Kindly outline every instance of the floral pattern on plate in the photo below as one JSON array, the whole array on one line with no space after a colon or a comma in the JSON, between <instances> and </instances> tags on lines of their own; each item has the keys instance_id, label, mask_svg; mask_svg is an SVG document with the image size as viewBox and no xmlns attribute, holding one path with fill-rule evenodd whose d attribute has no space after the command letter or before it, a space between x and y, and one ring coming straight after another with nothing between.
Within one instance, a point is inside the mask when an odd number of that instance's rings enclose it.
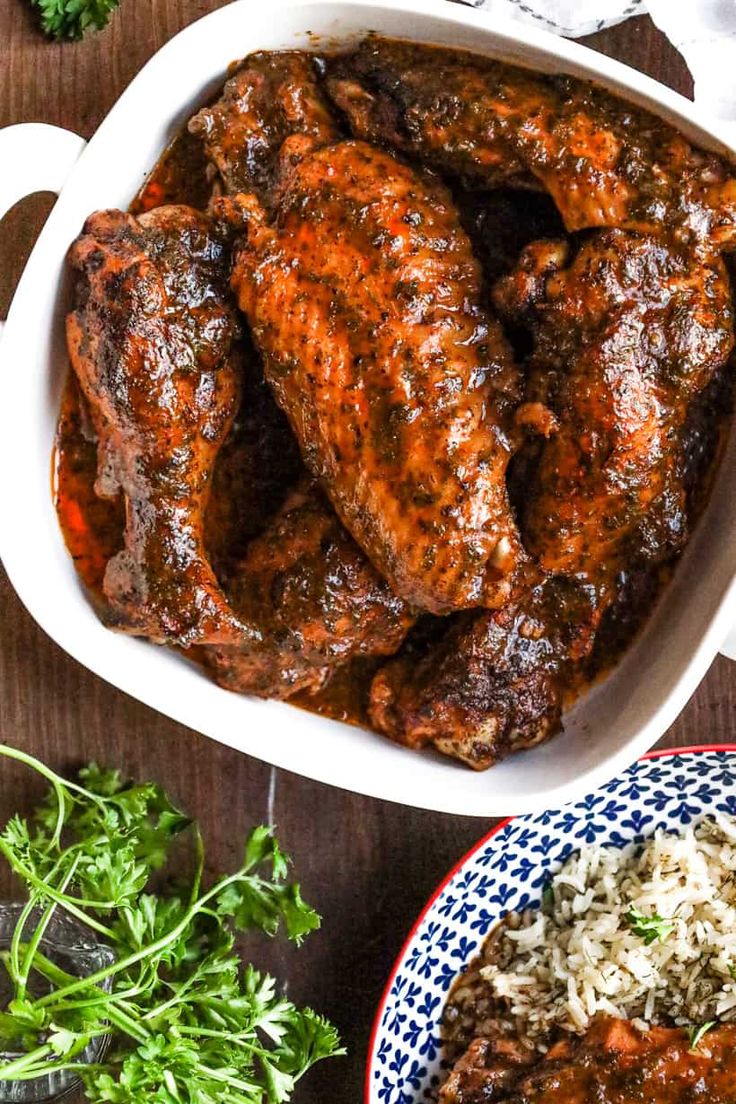
<instances>
[{"instance_id":1,"label":"floral pattern on plate","mask_svg":"<svg viewBox=\"0 0 736 1104\"><path fill-rule=\"evenodd\" d=\"M716 810L736 817L736 746L653 753L583 800L556 810L512 818L495 827L460 863L429 902L403 948L378 1009L368 1059L365 1104L428 1104L435 1099L444 1074L440 1036L440 1016L452 982L476 955L490 930L507 912L539 904L546 881L572 851L589 842L617 846L644 839L660 827L674 832Z\"/></svg>"}]
</instances>

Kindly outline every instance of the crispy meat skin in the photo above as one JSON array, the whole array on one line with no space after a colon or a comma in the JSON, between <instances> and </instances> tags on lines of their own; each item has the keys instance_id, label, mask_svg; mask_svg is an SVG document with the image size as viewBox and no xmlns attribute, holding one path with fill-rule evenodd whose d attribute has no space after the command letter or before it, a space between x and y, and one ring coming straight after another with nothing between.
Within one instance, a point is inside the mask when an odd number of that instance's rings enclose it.
<instances>
[{"instance_id":1,"label":"crispy meat skin","mask_svg":"<svg viewBox=\"0 0 736 1104\"><path fill-rule=\"evenodd\" d=\"M253 197L243 201L248 235L237 250L232 282L264 357L266 374L296 433L308 466L322 482L338 515L396 592L412 604L438 614L475 605L503 605L521 552L506 493L505 472L512 446L508 432L510 407L517 395L517 375L499 325L480 306L480 271L445 188L362 142L345 142L316 149L300 137L287 143L283 157L283 183L273 222Z\"/></svg>"},{"instance_id":2,"label":"crispy meat skin","mask_svg":"<svg viewBox=\"0 0 736 1104\"><path fill-rule=\"evenodd\" d=\"M376 728L401 743L416 749L427 744L477 770L488 769L509 753L538 744L559 730L565 683L570 667L589 654L600 615L595 591L568 581L550 579L534 585L500 611L466 612L452 619L441 638L416 655L409 649L377 671L370 689L370 717Z\"/></svg>"},{"instance_id":3,"label":"crispy meat skin","mask_svg":"<svg viewBox=\"0 0 736 1104\"><path fill-rule=\"evenodd\" d=\"M254 191L262 197L268 195L274 182L276 161L283 141L292 134L304 134L325 142L331 140L335 133L334 120L317 86L313 61L302 52L258 52L247 57L238 65L225 85L222 96L212 105L199 111L189 122L189 131L203 140L205 153L218 172L222 187L227 194Z\"/></svg>"},{"instance_id":4,"label":"crispy meat skin","mask_svg":"<svg viewBox=\"0 0 736 1104\"><path fill-rule=\"evenodd\" d=\"M413 749L430 743L440 751L458 759L477 770L487 769L506 753L538 743L560 726L561 702L558 681L539 653L549 647L547 639L526 641L521 634L531 620L513 609L460 616L437 646L417 663L413 656L399 657L377 672L371 687L370 714L374 727Z\"/></svg>"},{"instance_id":5,"label":"crispy meat skin","mask_svg":"<svg viewBox=\"0 0 736 1104\"><path fill-rule=\"evenodd\" d=\"M98 437L98 495L112 497L123 492L126 511L125 548L108 563L103 586L115 627L159 641L184 644L237 641L248 631L238 620L224 596L204 550L202 530L213 464L231 425L239 400L238 325L227 294L227 250L206 216L189 208L168 206L136 218L116 210L91 215L68 257L78 276L75 308L67 317L67 338L72 364L91 409Z\"/></svg>"},{"instance_id":6,"label":"crispy meat skin","mask_svg":"<svg viewBox=\"0 0 736 1104\"><path fill-rule=\"evenodd\" d=\"M267 696L287 697L301 690L321 687L334 668L359 655L390 655L398 649L413 618L406 604L395 596L341 525L314 482L305 476L261 535L252 541L227 590L237 612L262 629L266 646L208 649L207 661L221 685L233 690Z\"/></svg>"},{"instance_id":7,"label":"crispy meat skin","mask_svg":"<svg viewBox=\"0 0 736 1104\"><path fill-rule=\"evenodd\" d=\"M677 1028L653 1027L643 1034L628 1022L602 1016L581 1039L566 1039L553 1046L543 1058L535 1057L510 1040L475 1040L440 1092L440 1104L535 1104L552 1100L573 1104L693 1104L698 1100L712 1104L732 1104L736 1097L736 1026L724 1024L708 1031L696 1050L692 1050L687 1031Z\"/></svg>"},{"instance_id":8,"label":"crispy meat skin","mask_svg":"<svg viewBox=\"0 0 736 1104\"><path fill-rule=\"evenodd\" d=\"M525 250L515 271L497 284L493 301L509 317L530 319L536 345L529 365L528 400L521 412L539 432L539 417L551 412L553 427L544 422L538 462L529 480L522 510L524 542L545 570L607 585L637 556L662 561L683 545L687 536L682 433L691 404L723 367L734 345L730 286L722 260L704 261L655 238L617 230L592 234L568 263L564 243L537 242Z\"/></svg>"},{"instance_id":9,"label":"crispy meat skin","mask_svg":"<svg viewBox=\"0 0 736 1104\"><path fill-rule=\"evenodd\" d=\"M551 78L457 51L423 48L408 43L368 38L353 52L333 64L329 87L334 100L345 112L355 135L373 141L385 141L437 168L488 187L509 184L541 185L552 195L570 231L593 227L620 227L646 232L658 229L710 249L733 241L736 224L736 184L719 158L694 150L676 130L594 86L568 78Z\"/></svg>"}]
</instances>

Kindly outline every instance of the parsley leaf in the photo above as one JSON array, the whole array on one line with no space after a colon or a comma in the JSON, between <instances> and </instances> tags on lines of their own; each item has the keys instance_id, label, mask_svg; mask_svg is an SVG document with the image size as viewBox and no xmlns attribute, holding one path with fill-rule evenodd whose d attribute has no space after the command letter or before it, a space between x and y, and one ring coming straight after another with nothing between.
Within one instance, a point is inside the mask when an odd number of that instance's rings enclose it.
<instances>
[{"instance_id":1,"label":"parsley leaf","mask_svg":"<svg viewBox=\"0 0 736 1104\"><path fill-rule=\"evenodd\" d=\"M32 5L39 10L42 29L48 35L56 39L79 39L91 28L99 30L106 26L112 13L118 6L120 0L31 0Z\"/></svg>"},{"instance_id":2,"label":"parsley leaf","mask_svg":"<svg viewBox=\"0 0 736 1104\"><path fill-rule=\"evenodd\" d=\"M647 947L657 940L664 941L672 932L675 928L675 921L664 918L655 913L651 917L647 917L637 907L632 907L626 914L626 919L634 934L642 938Z\"/></svg>"},{"instance_id":3,"label":"parsley leaf","mask_svg":"<svg viewBox=\"0 0 736 1104\"><path fill-rule=\"evenodd\" d=\"M299 1078L318 1060L343 1053L334 1027L309 1008L301 1009L278 993L274 980L240 958L236 944L238 933L255 930L272 937L282 928L296 944L320 925L317 913L303 900L298 884L288 880L289 863L269 828L256 826L247 839L240 869L204 887L205 852L199 830L154 783L128 784L119 773L90 765L73 781L64 780L24 752L0 744L0 755L19 760L44 776L52 789L31 818L12 817L0 834L0 852L28 890L29 908L0 964L6 969L13 996L0 1014L0 1050L24 1052L0 1065L0 1080L26 1079L75 1065L91 1104L212 1104L285 1104ZM66 912L114 951L113 963L86 979L68 974L43 954L44 927L54 911ZM178 836L191 842L194 872L188 885L157 892L172 844ZM80 1057L90 1042L102 1035L110 1040L102 1062L86 1066ZM31 985L32 977L45 980L41 990Z\"/></svg>"},{"instance_id":4,"label":"parsley leaf","mask_svg":"<svg viewBox=\"0 0 736 1104\"><path fill-rule=\"evenodd\" d=\"M706 1033L715 1026L717 1021L709 1021L697 1026L693 1025L687 1029L690 1043L690 1050L695 1051Z\"/></svg>"}]
</instances>

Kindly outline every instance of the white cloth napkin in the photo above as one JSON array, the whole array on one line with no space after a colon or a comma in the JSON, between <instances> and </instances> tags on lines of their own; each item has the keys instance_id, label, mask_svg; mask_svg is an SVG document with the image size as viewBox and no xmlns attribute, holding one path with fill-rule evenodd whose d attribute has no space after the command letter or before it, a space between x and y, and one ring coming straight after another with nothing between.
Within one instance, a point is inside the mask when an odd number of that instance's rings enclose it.
<instances>
[{"instance_id":1,"label":"white cloth napkin","mask_svg":"<svg viewBox=\"0 0 736 1104\"><path fill-rule=\"evenodd\" d=\"M693 77L695 99L699 106L730 123L736 122L736 0L646 0L646 7L653 20L684 57Z\"/></svg>"},{"instance_id":2,"label":"white cloth napkin","mask_svg":"<svg viewBox=\"0 0 736 1104\"><path fill-rule=\"evenodd\" d=\"M648 14L683 56L693 76L697 104L726 122L736 123L736 0L469 0L475 6L523 20L568 37L580 37L613 25L635 15Z\"/></svg>"},{"instance_id":3,"label":"white cloth napkin","mask_svg":"<svg viewBox=\"0 0 736 1104\"><path fill-rule=\"evenodd\" d=\"M622 21L630 16L645 13L644 0L471 0L474 6L511 16L568 37L579 37L598 31Z\"/></svg>"}]
</instances>

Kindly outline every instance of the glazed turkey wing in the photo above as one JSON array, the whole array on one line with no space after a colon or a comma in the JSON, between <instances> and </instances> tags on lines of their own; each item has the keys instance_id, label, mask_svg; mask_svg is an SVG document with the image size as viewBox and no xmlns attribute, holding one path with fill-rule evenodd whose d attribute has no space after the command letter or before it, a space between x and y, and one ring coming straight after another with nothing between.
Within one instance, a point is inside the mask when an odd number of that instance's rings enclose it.
<instances>
[{"instance_id":1,"label":"glazed turkey wing","mask_svg":"<svg viewBox=\"0 0 736 1104\"><path fill-rule=\"evenodd\" d=\"M651 1026L645 1033L626 1021L601 1016L582 1038L566 1039L552 1046L544 1057L535 1056L506 1040L475 1040L440 1092L440 1104L541 1104L552 1100L573 1104L687 1104L702 1100L712 1104L731 1104L736 1097L736 1029L731 1023L717 1026L708 1031L696 1049L692 1047L687 1029Z\"/></svg>"},{"instance_id":2,"label":"glazed turkey wing","mask_svg":"<svg viewBox=\"0 0 736 1104\"><path fill-rule=\"evenodd\" d=\"M339 517L398 595L414 605L439 614L474 605L498 606L506 601L521 551L506 492L505 471L512 450L511 411L517 396L517 374L498 323L481 307L481 273L445 188L364 142L345 142L315 149L310 140L299 137L288 140L282 155L283 182L272 221L253 196L242 201L248 231L236 252L232 283L265 359L265 372L296 433L307 465L322 483Z\"/></svg>"},{"instance_id":3,"label":"glazed turkey wing","mask_svg":"<svg viewBox=\"0 0 736 1104\"><path fill-rule=\"evenodd\" d=\"M598 227L619 227L645 232L663 231L691 243L696 240L707 250L733 242L736 231L736 183L722 160L694 149L676 130L640 109L633 108L599 88L568 78L551 78L456 51L426 49L405 42L368 38L353 52L337 60L327 85L336 104L345 112L355 135L372 141L387 142L430 165L483 186L518 185L544 188L552 195L569 231Z\"/></svg>"},{"instance_id":4,"label":"glazed turkey wing","mask_svg":"<svg viewBox=\"0 0 736 1104\"><path fill-rule=\"evenodd\" d=\"M496 285L493 302L509 319L529 321L536 342L529 366L528 403L519 410L519 419L542 435L538 461L526 483L521 522L525 544L547 572L578 576L605 586L646 547L647 558L665 560L688 538L683 467L683 430L692 402L726 364L734 344L730 284L722 260L704 261L655 237L614 230L592 234L570 260L564 243L536 242L525 250L515 271ZM631 542L657 514L656 539Z\"/></svg>"},{"instance_id":5,"label":"glazed turkey wing","mask_svg":"<svg viewBox=\"0 0 736 1104\"><path fill-rule=\"evenodd\" d=\"M228 299L224 246L207 217L185 208L159 208L137 220L118 211L93 215L72 250L71 261L81 274L77 308L68 318L69 349L98 431L98 494L115 497L122 489L126 506L125 549L109 562L103 583L115 627L163 642L202 646L201 655L224 686L280 698L321 684L339 662L371 649L386 655L398 648L411 618L405 605L389 591L311 482L304 482L250 544L243 561L227 571L227 595L213 572L202 535L214 461L235 415L243 366L232 340L238 332ZM255 400L261 413L265 405L254 393L255 373L247 372L242 418Z\"/></svg>"},{"instance_id":6,"label":"glazed turkey wing","mask_svg":"<svg viewBox=\"0 0 736 1104\"><path fill-rule=\"evenodd\" d=\"M318 87L313 62L302 53L291 51L254 53L239 63L226 83L221 97L212 105L202 109L189 121L189 131L203 141L205 153L218 174L224 193L255 192L264 198L269 195L275 181L277 160L283 141L292 134L303 134L323 142L331 141L337 132L331 112Z\"/></svg>"},{"instance_id":7,"label":"glazed turkey wing","mask_svg":"<svg viewBox=\"0 0 736 1104\"><path fill-rule=\"evenodd\" d=\"M465 612L451 619L438 639L414 652L409 648L378 670L370 688L370 716L375 729L414 749L428 745L476 770L487 770L510 753L542 743L560 729L564 692L571 668L589 655L600 619L599 603L593 589L560 579L547 579L530 586L502 610Z\"/></svg>"},{"instance_id":8,"label":"glazed turkey wing","mask_svg":"<svg viewBox=\"0 0 736 1104\"><path fill-rule=\"evenodd\" d=\"M514 609L462 614L440 642L419 659L411 655L399 657L382 668L373 680L370 693L370 716L374 727L398 742L415 749L429 745L479 771L489 768L509 752L537 744L559 729L561 710L560 682L554 667L546 661L548 643L542 627ZM526 639L520 634L527 630L540 635L540 640Z\"/></svg>"},{"instance_id":9,"label":"glazed turkey wing","mask_svg":"<svg viewBox=\"0 0 736 1104\"><path fill-rule=\"evenodd\" d=\"M207 216L190 208L169 205L136 218L116 210L91 215L68 257L77 274L76 307L67 317L67 338L72 364L91 411L98 438L98 494L105 497L125 496L125 548L108 563L103 583L113 624L124 631L182 645L232 642L254 634L233 613L212 570L203 543L203 520L215 458L229 431L239 400L238 323L228 297L228 251Z\"/></svg>"},{"instance_id":10,"label":"glazed turkey wing","mask_svg":"<svg viewBox=\"0 0 736 1104\"><path fill-rule=\"evenodd\" d=\"M207 648L205 660L220 684L231 690L273 697L288 697L301 690L315 690L324 684L335 668L360 655L392 655L399 647L414 617L405 603L395 596L342 526L314 481L304 476L262 533L249 544L245 557L234 572L226 591L234 607L245 620L260 625L264 643L254 646Z\"/></svg>"},{"instance_id":11,"label":"glazed turkey wing","mask_svg":"<svg viewBox=\"0 0 736 1104\"><path fill-rule=\"evenodd\" d=\"M359 654L389 655L397 649L412 618L405 603L393 594L338 519L329 502L293 455L297 446L268 388L268 397L262 393L261 378L249 362L244 397L237 425L240 432L217 467L215 508L231 488L238 488L238 501L253 514L255 504L241 482L254 463L274 465L297 473L297 485L282 504L270 502L270 518L233 564L225 561L225 589L232 603L243 618L257 623L264 640L204 649L203 660L223 686L242 692L282 698L321 686L339 665ZM275 164L284 139L296 133L327 141L337 133L318 86L313 63L303 55L287 52L253 54L240 63L219 100L190 121L189 130L203 138L207 154L218 170L221 185L228 194L243 189L269 199L275 183ZM219 511L211 507L208 521L215 527L224 520L226 533L214 536L220 563L227 560L253 518L228 517L228 502ZM221 197L211 208L224 221L238 206ZM264 420L271 444L259 438L252 420Z\"/></svg>"}]
</instances>

